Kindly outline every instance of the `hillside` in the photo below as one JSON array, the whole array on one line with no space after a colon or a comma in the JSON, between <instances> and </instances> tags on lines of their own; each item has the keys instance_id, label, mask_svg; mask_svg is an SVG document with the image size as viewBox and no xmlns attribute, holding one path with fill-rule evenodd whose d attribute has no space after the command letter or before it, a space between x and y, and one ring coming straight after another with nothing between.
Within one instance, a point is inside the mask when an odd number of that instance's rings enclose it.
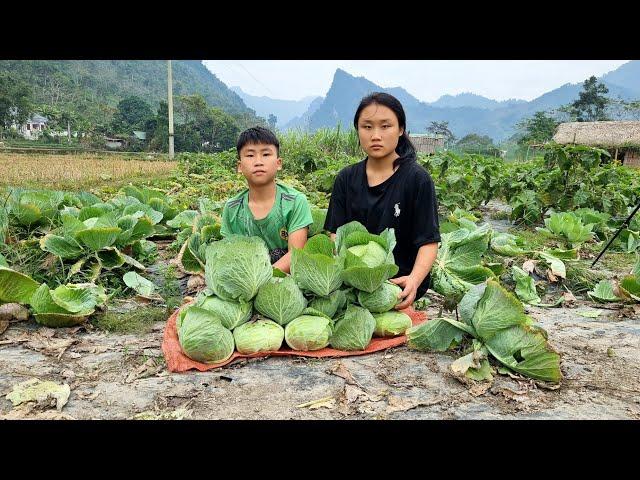
<instances>
[{"instance_id":1,"label":"hillside","mask_svg":"<svg viewBox=\"0 0 640 480\"><path fill-rule=\"evenodd\" d=\"M101 122L111 115L120 100L131 95L139 96L149 103L154 111L158 108L159 101L167 99L167 62L159 60L144 61L118 60L0 60L0 72L10 72L28 83L32 89L35 103L72 109L91 122ZM211 106L218 107L234 115L255 119L255 113L245 105L241 98L224 84L199 61L172 61L174 96L199 93L204 97Z\"/></svg>"}]
</instances>

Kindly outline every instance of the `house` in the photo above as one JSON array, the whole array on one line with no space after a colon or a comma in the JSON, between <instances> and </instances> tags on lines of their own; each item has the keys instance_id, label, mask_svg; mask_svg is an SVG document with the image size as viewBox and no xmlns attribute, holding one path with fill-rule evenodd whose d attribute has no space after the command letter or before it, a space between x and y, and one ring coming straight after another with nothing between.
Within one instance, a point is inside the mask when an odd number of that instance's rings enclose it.
<instances>
[{"instance_id":1,"label":"house","mask_svg":"<svg viewBox=\"0 0 640 480\"><path fill-rule=\"evenodd\" d=\"M623 165L634 167L640 167L640 121L600 121L596 122L567 122L559 125L552 140L557 143L563 145L574 144L604 148L610 153L613 159L621 161Z\"/></svg>"},{"instance_id":2,"label":"house","mask_svg":"<svg viewBox=\"0 0 640 480\"><path fill-rule=\"evenodd\" d=\"M42 131L46 128L48 122L47 118L37 114L36 114L31 117L23 124L19 126L18 131L24 138L29 139L37 139Z\"/></svg>"},{"instance_id":3,"label":"house","mask_svg":"<svg viewBox=\"0 0 640 480\"><path fill-rule=\"evenodd\" d=\"M111 149L117 149L121 148L126 147L127 144L126 139L118 137L110 138L112 137L105 137L105 147Z\"/></svg>"},{"instance_id":4,"label":"house","mask_svg":"<svg viewBox=\"0 0 640 480\"><path fill-rule=\"evenodd\" d=\"M440 135L426 134L410 134L409 137L415 148L417 152L425 153L430 154L434 154L439 149L444 149L445 145L445 140L444 136Z\"/></svg>"},{"instance_id":5,"label":"house","mask_svg":"<svg viewBox=\"0 0 640 480\"><path fill-rule=\"evenodd\" d=\"M136 139L141 140L146 140L146 132L144 131L135 131L134 129L133 134L133 135Z\"/></svg>"}]
</instances>

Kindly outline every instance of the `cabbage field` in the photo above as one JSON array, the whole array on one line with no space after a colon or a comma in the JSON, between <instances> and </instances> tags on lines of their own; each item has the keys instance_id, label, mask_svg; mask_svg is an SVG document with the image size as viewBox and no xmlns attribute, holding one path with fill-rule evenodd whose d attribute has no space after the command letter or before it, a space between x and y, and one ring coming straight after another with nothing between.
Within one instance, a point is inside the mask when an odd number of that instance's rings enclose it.
<instances>
[{"instance_id":1,"label":"cabbage field","mask_svg":"<svg viewBox=\"0 0 640 480\"><path fill-rule=\"evenodd\" d=\"M143 160L119 167L118 173L56 184L56 176L39 187L29 175L2 178L0 192L0 417L14 418L638 418L640 398L635 373L640 365L640 259L640 217L635 217L593 269L590 264L640 199L640 173L612 161L606 150L549 144L543 154L526 163L507 163L498 158L447 152L418 158L434 179L440 206L442 242L432 273L432 289L413 306L428 313L429 321L417 327L393 309L398 288L387 281L397 273L392 254L395 238L389 230L377 236L352 223L338 231L335 247L321 229L333 181L339 169L362 158L352 134L324 131L313 134L289 134L282 137L283 170L279 180L305 193L313 207L312 239L292 256L292 275L283 277L272 271L264 245L249 239L220 239L220 217L224 200L244 188L244 179L234 172L235 151L212 154L179 154L176 163L156 162L158 170L141 171ZM176 326L184 353L195 360L211 363L224 361L235 351L248 354L277 348L363 350L372 338L408 334L408 345L365 356L336 359L273 358L244 359L216 371L168 374L160 348L165 320L182 305ZM13 170L22 162L34 171L33 157L12 159ZM37 166L48 162L41 154Z\"/></svg>"}]
</instances>

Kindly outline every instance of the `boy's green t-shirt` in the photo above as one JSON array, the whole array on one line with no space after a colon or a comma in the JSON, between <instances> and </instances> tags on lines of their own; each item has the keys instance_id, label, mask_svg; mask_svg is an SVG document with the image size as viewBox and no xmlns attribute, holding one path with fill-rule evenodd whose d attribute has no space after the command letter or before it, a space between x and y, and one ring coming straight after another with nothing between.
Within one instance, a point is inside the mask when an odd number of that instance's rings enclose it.
<instances>
[{"instance_id":1,"label":"boy's green t-shirt","mask_svg":"<svg viewBox=\"0 0 640 480\"><path fill-rule=\"evenodd\" d=\"M247 189L227 201L223 209L221 233L224 237L234 234L248 236L258 236L264 240L269 250L288 248L288 237L290 233L313 224L313 220L308 202L305 195L293 188L277 182L276 187L276 197L273 207L265 218L256 221L248 205L248 198L249 190Z\"/></svg>"}]
</instances>

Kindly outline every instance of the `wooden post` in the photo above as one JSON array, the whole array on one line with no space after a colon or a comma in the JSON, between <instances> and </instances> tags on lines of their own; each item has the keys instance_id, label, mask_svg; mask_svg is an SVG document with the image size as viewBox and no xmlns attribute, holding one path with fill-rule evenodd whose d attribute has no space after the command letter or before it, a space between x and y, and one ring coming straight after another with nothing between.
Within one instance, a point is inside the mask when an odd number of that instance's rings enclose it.
<instances>
[{"instance_id":1,"label":"wooden post","mask_svg":"<svg viewBox=\"0 0 640 480\"><path fill-rule=\"evenodd\" d=\"M618 153L618 148L616 148L615 151L614 161L617 161Z\"/></svg>"}]
</instances>

